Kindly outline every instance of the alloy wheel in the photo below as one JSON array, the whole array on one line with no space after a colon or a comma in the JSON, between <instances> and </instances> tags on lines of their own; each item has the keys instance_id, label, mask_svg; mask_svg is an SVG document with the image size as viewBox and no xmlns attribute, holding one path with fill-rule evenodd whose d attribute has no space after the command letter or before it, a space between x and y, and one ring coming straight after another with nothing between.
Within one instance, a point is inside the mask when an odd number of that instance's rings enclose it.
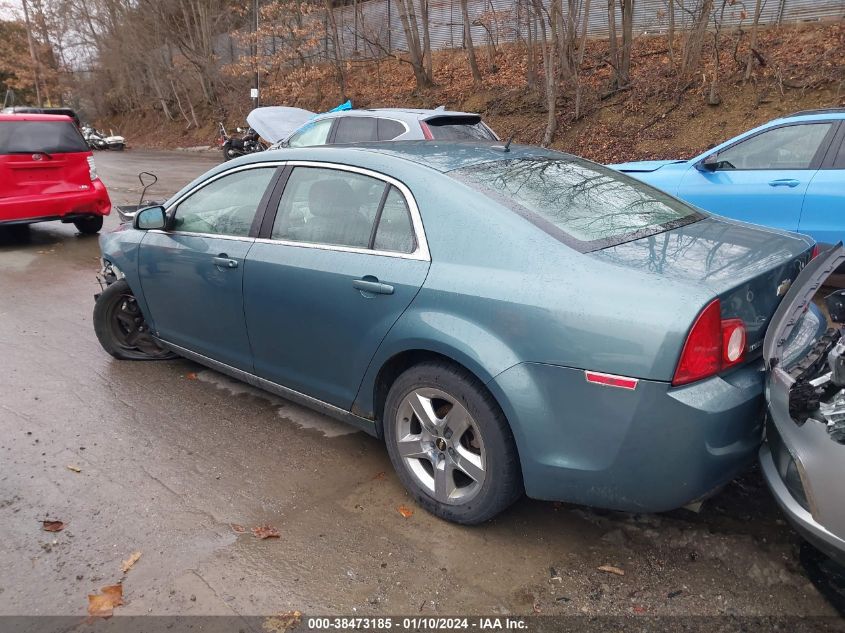
<instances>
[{"instance_id":1,"label":"alloy wheel","mask_svg":"<svg viewBox=\"0 0 845 633\"><path fill-rule=\"evenodd\" d=\"M487 462L483 441L477 424L465 407L448 394L436 388L418 388L407 394L400 404L395 421L398 452L405 466L420 486L439 502L452 505L463 504L475 497L480 491L485 480Z\"/></svg>"}]
</instances>

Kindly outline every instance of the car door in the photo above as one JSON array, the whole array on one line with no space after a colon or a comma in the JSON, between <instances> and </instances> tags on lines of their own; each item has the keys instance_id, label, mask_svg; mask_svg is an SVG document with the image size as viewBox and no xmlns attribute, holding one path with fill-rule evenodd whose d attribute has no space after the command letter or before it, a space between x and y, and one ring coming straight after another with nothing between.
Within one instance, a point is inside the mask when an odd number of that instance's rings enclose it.
<instances>
[{"instance_id":1,"label":"car door","mask_svg":"<svg viewBox=\"0 0 845 633\"><path fill-rule=\"evenodd\" d=\"M190 192L168 209L168 231L147 231L140 245L138 263L141 286L157 336L166 341L245 371L252 371L252 358L243 311L243 264L257 234L259 222L256 217L264 196L277 173L277 167L262 164L237 168L214 177Z\"/></svg>"},{"instance_id":2,"label":"car door","mask_svg":"<svg viewBox=\"0 0 845 633\"><path fill-rule=\"evenodd\" d=\"M260 236L247 258L244 281L244 308L254 354L255 373L265 379L347 410L350 408L367 367L381 341L418 292L428 272L430 260L419 214L410 191L402 184L387 176L350 167L300 163L290 165L271 201Z\"/></svg>"},{"instance_id":3,"label":"car door","mask_svg":"<svg viewBox=\"0 0 845 633\"><path fill-rule=\"evenodd\" d=\"M687 171L679 187L678 196L708 211L741 220L793 231L798 229L804 196L832 137L834 122L827 121L785 125L766 129L718 151L716 165L709 166L701 162Z\"/></svg>"},{"instance_id":4,"label":"car door","mask_svg":"<svg viewBox=\"0 0 845 633\"><path fill-rule=\"evenodd\" d=\"M822 164L810 182L805 196L798 230L813 237L817 242L831 244L845 240L845 123L840 123L836 137Z\"/></svg>"}]
</instances>

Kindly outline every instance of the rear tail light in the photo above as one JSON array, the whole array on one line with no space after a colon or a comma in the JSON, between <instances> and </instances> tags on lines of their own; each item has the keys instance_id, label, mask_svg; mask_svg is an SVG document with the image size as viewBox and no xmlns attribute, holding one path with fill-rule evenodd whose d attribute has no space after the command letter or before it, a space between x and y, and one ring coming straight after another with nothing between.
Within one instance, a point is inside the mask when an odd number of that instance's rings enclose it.
<instances>
[{"instance_id":1,"label":"rear tail light","mask_svg":"<svg viewBox=\"0 0 845 633\"><path fill-rule=\"evenodd\" d=\"M811 252L810 260L814 259L818 256L820 252L820 248L818 244L815 244Z\"/></svg>"},{"instance_id":2,"label":"rear tail light","mask_svg":"<svg viewBox=\"0 0 845 633\"><path fill-rule=\"evenodd\" d=\"M89 175L92 182L96 180L98 176L94 159L91 155L87 159L89 170Z\"/></svg>"},{"instance_id":3,"label":"rear tail light","mask_svg":"<svg viewBox=\"0 0 845 633\"><path fill-rule=\"evenodd\" d=\"M720 301L716 299L706 306L698 316L689 333L681 354L672 383L676 386L691 383L716 374L744 361L746 348L746 328L741 318L722 319Z\"/></svg>"},{"instance_id":4,"label":"rear tail light","mask_svg":"<svg viewBox=\"0 0 845 633\"><path fill-rule=\"evenodd\" d=\"M432 133L429 127L426 122L421 122L420 124L423 135L425 140L433 140L434 138Z\"/></svg>"}]
</instances>

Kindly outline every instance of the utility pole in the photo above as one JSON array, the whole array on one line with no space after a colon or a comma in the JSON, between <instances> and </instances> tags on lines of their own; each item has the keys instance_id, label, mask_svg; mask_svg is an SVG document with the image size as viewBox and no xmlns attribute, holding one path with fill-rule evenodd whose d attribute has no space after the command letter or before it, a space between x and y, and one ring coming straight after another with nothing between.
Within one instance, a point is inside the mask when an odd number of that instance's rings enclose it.
<instances>
[{"instance_id":1,"label":"utility pole","mask_svg":"<svg viewBox=\"0 0 845 633\"><path fill-rule=\"evenodd\" d=\"M22 0L22 4L24 15L29 50L33 65L37 107L43 107L40 88L40 65L36 53L29 16L28 8L26 0Z\"/></svg>"},{"instance_id":2,"label":"utility pole","mask_svg":"<svg viewBox=\"0 0 845 633\"><path fill-rule=\"evenodd\" d=\"M259 42L258 38L259 16L259 0L253 0L253 25L254 42L253 57L255 66L254 81L254 85L251 94L254 109L260 106L260 77L259 54Z\"/></svg>"}]
</instances>

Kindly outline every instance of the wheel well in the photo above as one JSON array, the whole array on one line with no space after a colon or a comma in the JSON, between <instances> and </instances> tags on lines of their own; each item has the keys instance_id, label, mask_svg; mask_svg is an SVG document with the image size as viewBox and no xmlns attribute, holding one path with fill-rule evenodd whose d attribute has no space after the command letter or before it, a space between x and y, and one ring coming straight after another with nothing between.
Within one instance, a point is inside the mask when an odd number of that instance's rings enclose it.
<instances>
[{"instance_id":1,"label":"wheel well","mask_svg":"<svg viewBox=\"0 0 845 633\"><path fill-rule=\"evenodd\" d=\"M382 424L384 408L389 390L397 378L405 371L411 367L424 362L436 361L445 362L460 368L476 379L483 388L485 383L464 365L445 355L427 350L407 350L392 357L381 367L375 381L374 390L374 417L376 424L378 437L383 439L383 429Z\"/></svg>"}]
</instances>

